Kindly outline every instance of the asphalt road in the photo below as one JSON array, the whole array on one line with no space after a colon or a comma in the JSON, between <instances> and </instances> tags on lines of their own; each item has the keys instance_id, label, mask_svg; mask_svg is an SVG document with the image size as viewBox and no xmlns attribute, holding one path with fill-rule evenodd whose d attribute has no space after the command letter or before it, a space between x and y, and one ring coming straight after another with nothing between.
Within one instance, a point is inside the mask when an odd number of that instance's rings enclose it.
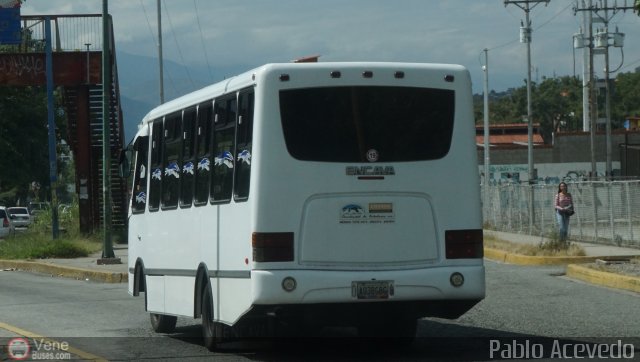
<instances>
[{"instance_id":1,"label":"asphalt road","mask_svg":"<svg viewBox=\"0 0 640 362\"><path fill-rule=\"evenodd\" d=\"M497 346L493 358L507 358L507 347L523 345L529 341L549 353L556 343L571 345L595 338L597 343L615 343L619 340L633 347L635 358L640 358L640 295L572 281L562 276L563 267L529 267L500 264L487 261L487 298L468 313L455 321L428 319L420 321L417 340L411 348L387 348L384 341L362 341L354 338L355 332L347 328L325 329L318 339L273 341L255 340L229 343L219 352L212 354L201 345L199 320L179 318L177 332L170 335L156 335L150 329L148 316L144 310L144 298L128 297L125 284L105 284L72 280L19 272L0 271L0 345L5 346L14 337L27 335L32 343L45 336L57 347L71 346L71 358L122 360L156 359L203 360L213 358L223 361L249 360L255 361L308 360L401 360L456 359L467 360L490 359L490 348ZM2 348L0 360L6 358L6 347ZM532 346L531 353L537 352Z\"/></svg>"}]
</instances>

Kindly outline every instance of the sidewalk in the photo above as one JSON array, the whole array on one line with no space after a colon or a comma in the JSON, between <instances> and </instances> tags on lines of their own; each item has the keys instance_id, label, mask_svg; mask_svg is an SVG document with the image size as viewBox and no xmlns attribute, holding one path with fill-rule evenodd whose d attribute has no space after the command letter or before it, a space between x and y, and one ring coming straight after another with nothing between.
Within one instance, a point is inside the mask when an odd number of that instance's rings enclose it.
<instances>
[{"instance_id":1,"label":"sidewalk","mask_svg":"<svg viewBox=\"0 0 640 362\"><path fill-rule=\"evenodd\" d=\"M115 258L120 258L122 264L114 264L98 265L98 260L102 258L102 252L97 252L87 257L74 258L70 259L57 258L45 259L38 259L26 261L22 260L0 260L0 270L4 271L9 270L16 270L34 272L55 276L71 278L81 280L87 280L99 282L116 283L123 283L128 281L128 246L125 244L114 245L114 250Z\"/></svg>"},{"instance_id":2,"label":"sidewalk","mask_svg":"<svg viewBox=\"0 0 640 362\"><path fill-rule=\"evenodd\" d=\"M581 242L574 242L584 249L587 257L605 257L628 256L636 256L640 255L640 249L629 248L625 247L619 247L611 245L606 245ZM524 244L537 245L548 239L543 237L521 234L510 233L490 230L484 230L484 235L490 235L498 239L506 240L511 242Z\"/></svg>"},{"instance_id":3,"label":"sidewalk","mask_svg":"<svg viewBox=\"0 0 640 362\"><path fill-rule=\"evenodd\" d=\"M628 263L619 265L615 273L606 268L592 268L580 264L594 263L600 260L606 261L627 260L635 256L640 258L640 249L580 242L574 242L584 249L586 256L564 257L551 257L519 255L500 250L485 247L484 252L485 258L506 263L522 265L566 265L566 276L570 278L593 284L640 293L640 276L633 276L628 272L632 270L638 275L637 269L640 269L637 265ZM488 230L484 230L484 235L516 243L536 245L547 240L543 237ZM624 274L619 271L624 269L629 274Z\"/></svg>"}]
</instances>

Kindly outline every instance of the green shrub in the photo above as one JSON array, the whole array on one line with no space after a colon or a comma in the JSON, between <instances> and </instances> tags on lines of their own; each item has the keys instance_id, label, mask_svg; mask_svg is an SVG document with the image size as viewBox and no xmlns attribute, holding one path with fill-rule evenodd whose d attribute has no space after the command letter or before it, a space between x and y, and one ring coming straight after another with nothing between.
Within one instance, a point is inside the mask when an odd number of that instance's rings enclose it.
<instances>
[{"instance_id":1,"label":"green shrub","mask_svg":"<svg viewBox=\"0 0 640 362\"><path fill-rule=\"evenodd\" d=\"M79 231L79 215L77 202L68 207L67 212L59 212L59 223L60 233L58 238L53 241L51 225L51 210L44 210L38 214L33 223L27 231L17 232L15 236L0 241L0 259L31 259L54 258L73 258L86 256L101 249L101 236L100 232L88 237L82 235Z\"/></svg>"}]
</instances>

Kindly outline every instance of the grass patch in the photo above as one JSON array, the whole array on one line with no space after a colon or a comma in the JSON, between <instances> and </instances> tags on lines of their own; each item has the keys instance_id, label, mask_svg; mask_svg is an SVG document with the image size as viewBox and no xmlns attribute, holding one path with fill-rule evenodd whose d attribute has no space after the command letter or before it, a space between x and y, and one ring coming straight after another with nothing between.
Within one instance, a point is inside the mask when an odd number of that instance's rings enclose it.
<instances>
[{"instance_id":1,"label":"grass patch","mask_svg":"<svg viewBox=\"0 0 640 362\"><path fill-rule=\"evenodd\" d=\"M90 239L61 237L53 241L50 235L46 236L38 233L26 232L23 234L17 234L16 236L0 241L0 259L35 259L58 258L69 258L84 257L102 248L100 243Z\"/></svg>"},{"instance_id":2,"label":"grass patch","mask_svg":"<svg viewBox=\"0 0 640 362\"><path fill-rule=\"evenodd\" d=\"M51 211L44 211L39 214L32 225L25 231L17 232L15 236L0 240L0 259L28 259L68 258L84 257L102 249L101 235L97 234L90 237L81 236L78 223L79 217L77 204L70 207L70 211L59 215L60 234L58 239L52 240L51 221Z\"/></svg>"},{"instance_id":3,"label":"grass patch","mask_svg":"<svg viewBox=\"0 0 640 362\"><path fill-rule=\"evenodd\" d=\"M547 242L535 245L512 242L487 236L484 236L484 246L495 249L506 251L511 253L532 256L585 256L586 254L583 248L574 243L568 242L563 242L553 238L549 238Z\"/></svg>"}]
</instances>

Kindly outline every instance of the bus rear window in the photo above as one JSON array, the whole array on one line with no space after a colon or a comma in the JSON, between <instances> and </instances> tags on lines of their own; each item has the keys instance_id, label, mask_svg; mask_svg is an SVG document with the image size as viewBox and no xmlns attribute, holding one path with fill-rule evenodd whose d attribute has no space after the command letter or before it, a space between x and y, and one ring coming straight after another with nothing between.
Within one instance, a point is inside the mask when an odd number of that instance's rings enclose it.
<instances>
[{"instance_id":1,"label":"bus rear window","mask_svg":"<svg viewBox=\"0 0 640 362\"><path fill-rule=\"evenodd\" d=\"M295 159L310 161L337 162L367 162L367 155L377 154L377 162L392 162L432 160L443 158L449 151L452 137L455 103L454 91L441 89L373 86L367 87L333 87L280 90L280 112L287 149Z\"/></svg>"}]
</instances>

